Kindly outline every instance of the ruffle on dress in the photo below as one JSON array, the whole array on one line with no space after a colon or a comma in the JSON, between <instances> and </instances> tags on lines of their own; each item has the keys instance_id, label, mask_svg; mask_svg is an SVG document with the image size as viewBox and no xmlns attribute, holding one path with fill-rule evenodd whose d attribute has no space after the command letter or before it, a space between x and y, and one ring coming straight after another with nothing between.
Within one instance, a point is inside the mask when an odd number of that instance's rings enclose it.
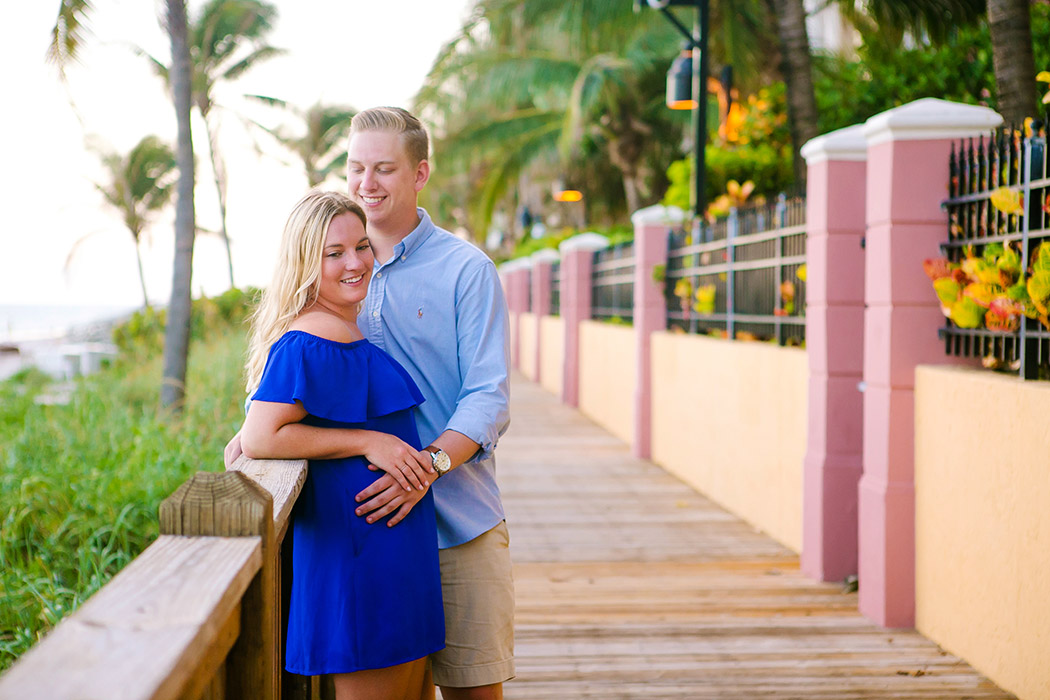
<instances>
[{"instance_id":1,"label":"ruffle on dress","mask_svg":"<svg viewBox=\"0 0 1050 700\"><path fill-rule=\"evenodd\" d=\"M347 343L330 340L301 331L287 331L270 349L260 384L252 399L278 403L292 403L299 401L311 416L342 423L358 423L420 405L425 399L407 371L387 354L365 339Z\"/></svg>"}]
</instances>

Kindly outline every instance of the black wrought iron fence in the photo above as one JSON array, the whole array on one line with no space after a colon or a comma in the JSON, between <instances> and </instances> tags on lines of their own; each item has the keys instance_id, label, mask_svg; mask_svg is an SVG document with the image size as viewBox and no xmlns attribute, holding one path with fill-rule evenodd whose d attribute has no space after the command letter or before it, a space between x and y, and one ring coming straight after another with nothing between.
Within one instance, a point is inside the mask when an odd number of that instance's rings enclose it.
<instances>
[{"instance_id":1,"label":"black wrought iron fence","mask_svg":"<svg viewBox=\"0 0 1050 700\"><path fill-rule=\"evenodd\" d=\"M782 345L801 345L804 341L805 315L805 199L780 196L775 202L733 210L727 218L707 227L702 236L696 232L672 231L670 235L666 283L668 327L738 339L773 340Z\"/></svg>"},{"instance_id":2,"label":"black wrought iron fence","mask_svg":"<svg viewBox=\"0 0 1050 700\"><path fill-rule=\"evenodd\" d=\"M943 204L948 214L948 238L941 246L948 264L930 261L926 264L947 317L939 334L949 355L981 358L986 367L1017 371L1023 379L1050 378L1050 334L1047 317L1050 288L1050 224L1050 180L1047 166L1045 133L1036 122L1034 132L1027 136L1020 130L1006 127L953 144L950 160L949 197ZM1038 248L1046 241L1045 263L1038 262Z\"/></svg>"},{"instance_id":3,"label":"black wrought iron fence","mask_svg":"<svg viewBox=\"0 0 1050 700\"><path fill-rule=\"evenodd\" d=\"M532 282L534 273L531 268L526 271L526 311L534 311L535 307Z\"/></svg>"},{"instance_id":4,"label":"black wrought iron fence","mask_svg":"<svg viewBox=\"0 0 1050 700\"><path fill-rule=\"evenodd\" d=\"M634 284L634 245L632 241L594 252L592 272L592 311L591 315L592 319L627 323L633 322Z\"/></svg>"},{"instance_id":5,"label":"black wrought iron fence","mask_svg":"<svg viewBox=\"0 0 1050 700\"><path fill-rule=\"evenodd\" d=\"M551 273L550 312L552 316L560 316L560 294L561 272L561 261L554 261L551 266Z\"/></svg>"}]
</instances>

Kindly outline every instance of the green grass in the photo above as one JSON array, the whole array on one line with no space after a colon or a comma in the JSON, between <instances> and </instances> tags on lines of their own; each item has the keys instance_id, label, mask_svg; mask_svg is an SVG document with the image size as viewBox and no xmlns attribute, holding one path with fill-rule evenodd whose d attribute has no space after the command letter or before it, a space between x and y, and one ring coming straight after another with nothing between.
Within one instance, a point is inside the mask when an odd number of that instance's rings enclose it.
<instances>
[{"instance_id":1,"label":"green grass","mask_svg":"<svg viewBox=\"0 0 1050 700\"><path fill-rule=\"evenodd\" d=\"M25 372L0 384L0 669L6 668L50 628L102 586L158 536L157 509L160 502L194 472L222 470L222 448L243 419L242 369L245 344L243 327L214 332L191 346L185 411L178 417L167 416L159 409L161 358L122 360L98 374L79 380L68 406L46 406L33 400L48 389L47 379L34 372Z\"/></svg>"}]
</instances>

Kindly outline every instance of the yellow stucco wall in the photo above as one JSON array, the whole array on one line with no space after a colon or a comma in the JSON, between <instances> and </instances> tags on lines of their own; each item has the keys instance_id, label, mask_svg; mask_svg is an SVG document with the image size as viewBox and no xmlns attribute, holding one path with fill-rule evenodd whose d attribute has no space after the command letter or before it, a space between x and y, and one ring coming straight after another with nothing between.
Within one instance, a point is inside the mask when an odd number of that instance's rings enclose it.
<instances>
[{"instance_id":1,"label":"yellow stucco wall","mask_svg":"<svg viewBox=\"0 0 1050 700\"><path fill-rule=\"evenodd\" d=\"M543 316L540 320L540 383L543 388L557 396L561 396L563 387L564 361L564 322L561 317Z\"/></svg>"},{"instance_id":2,"label":"yellow stucco wall","mask_svg":"<svg viewBox=\"0 0 1050 700\"><path fill-rule=\"evenodd\" d=\"M916 627L920 632L966 661L1023 700L1050 699L1050 382L1022 382L1014 377L960 368L922 366L916 370L915 408L916 574Z\"/></svg>"},{"instance_id":3,"label":"yellow stucco wall","mask_svg":"<svg viewBox=\"0 0 1050 700\"><path fill-rule=\"evenodd\" d=\"M621 439L631 445L634 437L633 412L635 385L635 340L633 328L594 321L584 321L580 327L580 364L579 407L581 411Z\"/></svg>"},{"instance_id":4,"label":"yellow stucco wall","mask_svg":"<svg viewBox=\"0 0 1050 700\"><path fill-rule=\"evenodd\" d=\"M807 435L807 401L808 367L806 353L796 348L783 348L763 343L733 342L700 336L663 332L652 335L653 410L651 447L653 460L684 481L796 552L801 551L803 465Z\"/></svg>"},{"instance_id":5,"label":"yellow stucco wall","mask_svg":"<svg viewBox=\"0 0 1050 700\"><path fill-rule=\"evenodd\" d=\"M526 312L520 314L518 327L519 337L519 369L530 381L537 381L537 366L536 357L538 338L538 320L536 314Z\"/></svg>"}]
</instances>

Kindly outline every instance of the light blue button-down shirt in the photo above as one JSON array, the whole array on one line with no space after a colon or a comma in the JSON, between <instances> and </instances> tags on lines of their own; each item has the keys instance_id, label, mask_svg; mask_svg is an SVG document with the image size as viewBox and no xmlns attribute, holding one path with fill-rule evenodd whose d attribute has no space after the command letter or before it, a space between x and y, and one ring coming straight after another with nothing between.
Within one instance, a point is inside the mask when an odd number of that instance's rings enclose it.
<instances>
[{"instance_id":1,"label":"light blue button-down shirt","mask_svg":"<svg viewBox=\"0 0 1050 700\"><path fill-rule=\"evenodd\" d=\"M433 486L438 525L439 547L449 548L471 540L503 521L504 513L495 476L495 445L509 424L508 339L507 307L494 263L476 247L435 226L426 211L419 208L419 226L395 246L391 259L375 266L369 289L357 322L365 337L395 358L412 376L427 400L415 411L420 437L425 447L447 429L459 432L482 446L473 458L437 480Z\"/></svg>"}]
</instances>

